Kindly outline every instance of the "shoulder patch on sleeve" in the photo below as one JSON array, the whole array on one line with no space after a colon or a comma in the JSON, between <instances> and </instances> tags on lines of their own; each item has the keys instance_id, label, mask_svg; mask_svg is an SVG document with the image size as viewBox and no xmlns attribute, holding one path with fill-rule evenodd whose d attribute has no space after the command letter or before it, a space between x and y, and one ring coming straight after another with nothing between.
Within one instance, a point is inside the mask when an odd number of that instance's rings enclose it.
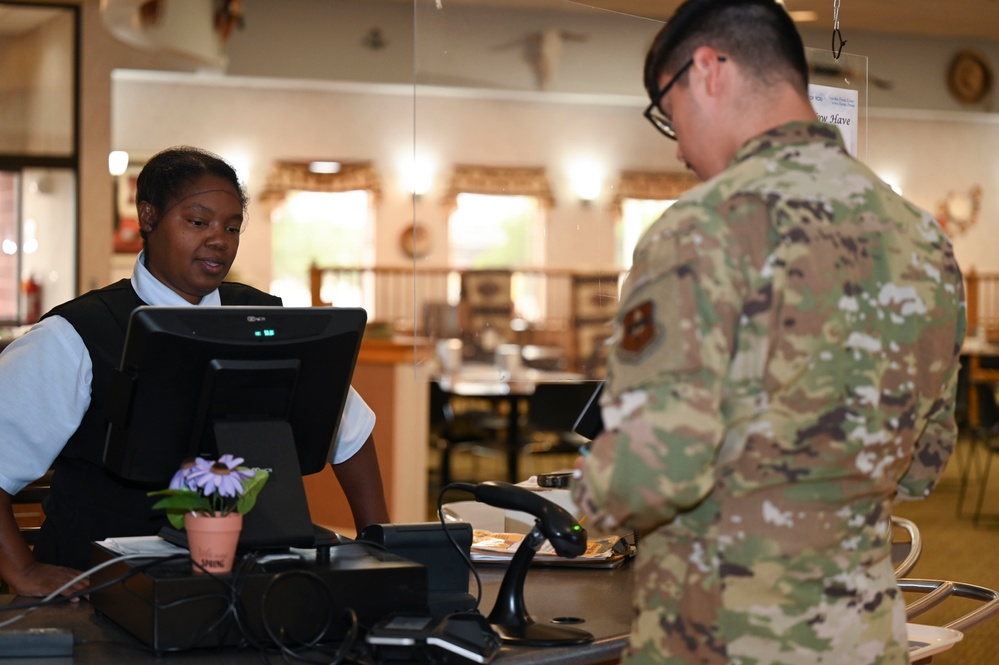
<instances>
[{"instance_id":1,"label":"shoulder patch on sleeve","mask_svg":"<svg viewBox=\"0 0 999 665\"><path fill-rule=\"evenodd\" d=\"M656 325L655 316L655 303L650 300L646 300L633 307L625 313L622 319L622 338L620 344L622 350L630 354L640 354L655 342L657 346L663 331Z\"/></svg>"}]
</instances>

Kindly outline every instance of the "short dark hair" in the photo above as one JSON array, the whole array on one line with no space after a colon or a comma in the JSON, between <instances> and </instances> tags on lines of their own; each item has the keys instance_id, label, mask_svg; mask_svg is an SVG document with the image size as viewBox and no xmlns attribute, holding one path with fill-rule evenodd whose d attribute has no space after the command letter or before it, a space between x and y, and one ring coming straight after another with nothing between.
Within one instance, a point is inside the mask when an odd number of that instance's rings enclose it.
<instances>
[{"instance_id":1,"label":"short dark hair","mask_svg":"<svg viewBox=\"0 0 999 665\"><path fill-rule=\"evenodd\" d=\"M144 201L152 205L158 213L162 213L168 202L180 196L183 188L205 175L214 175L231 182L237 193L244 212L249 201L244 189L241 185L234 167L217 155L208 151L190 146L175 146L159 152L146 162L136 180L136 203Z\"/></svg>"},{"instance_id":2,"label":"short dark hair","mask_svg":"<svg viewBox=\"0 0 999 665\"><path fill-rule=\"evenodd\" d=\"M808 69L801 38L792 20L783 7L773 0L688 0L680 6L655 38L647 54L644 73L644 83L651 100L659 93L659 79L664 71L677 71L699 46L710 46L755 75L763 84L771 84L779 80L787 81L803 93L807 93Z\"/></svg>"}]
</instances>

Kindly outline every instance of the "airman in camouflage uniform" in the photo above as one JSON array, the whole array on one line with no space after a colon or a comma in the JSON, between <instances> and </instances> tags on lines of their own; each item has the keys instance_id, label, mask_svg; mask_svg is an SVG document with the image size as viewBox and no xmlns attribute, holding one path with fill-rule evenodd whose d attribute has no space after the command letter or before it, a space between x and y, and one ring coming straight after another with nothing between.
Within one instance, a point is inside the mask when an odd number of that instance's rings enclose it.
<instances>
[{"instance_id":1,"label":"airman in camouflage uniform","mask_svg":"<svg viewBox=\"0 0 999 665\"><path fill-rule=\"evenodd\" d=\"M735 12L733 24L761 38L745 21L776 10L769 0L693 0L679 9L674 21L694 16L710 32L690 39L666 26L653 46L679 39L681 54L647 62L647 85L653 98L690 57L687 86L670 92L680 154L707 181L680 199L641 238L622 296L602 403L606 430L578 464L582 475L573 485L573 495L595 525L609 529L627 525L642 532L636 567L636 612L626 663L811 664L899 664L908 662L904 603L894 579L890 554L890 506L896 498L922 498L930 492L957 440L954 410L959 349L965 328L962 279L948 239L935 220L905 201L845 151L838 131L777 94L759 114L777 120L726 152L726 127L708 149L686 131L713 118L732 118L724 94L713 102L709 95L730 85L740 97L750 93L730 77L753 77L737 44L716 37L705 14ZM711 166L719 153L728 157L721 169ZM790 86L797 97L804 95L800 81Z\"/></svg>"}]
</instances>

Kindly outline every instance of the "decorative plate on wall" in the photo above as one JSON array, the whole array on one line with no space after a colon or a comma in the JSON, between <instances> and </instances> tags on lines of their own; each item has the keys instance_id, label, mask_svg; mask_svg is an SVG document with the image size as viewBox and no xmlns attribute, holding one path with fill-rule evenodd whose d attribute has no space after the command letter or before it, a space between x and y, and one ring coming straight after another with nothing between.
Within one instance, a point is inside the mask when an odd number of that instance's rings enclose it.
<instances>
[{"instance_id":1,"label":"decorative plate on wall","mask_svg":"<svg viewBox=\"0 0 999 665\"><path fill-rule=\"evenodd\" d=\"M970 104L979 102L988 94L991 89L993 81L993 71L987 57L982 53L975 50L968 49L958 52L951 64L947 76L948 87L953 97L960 102Z\"/></svg>"},{"instance_id":2,"label":"decorative plate on wall","mask_svg":"<svg viewBox=\"0 0 999 665\"><path fill-rule=\"evenodd\" d=\"M430 247L430 240L429 233L423 225L419 223L414 223L404 229L400 235L399 242L401 248L405 255L411 258L423 258L429 253Z\"/></svg>"}]
</instances>

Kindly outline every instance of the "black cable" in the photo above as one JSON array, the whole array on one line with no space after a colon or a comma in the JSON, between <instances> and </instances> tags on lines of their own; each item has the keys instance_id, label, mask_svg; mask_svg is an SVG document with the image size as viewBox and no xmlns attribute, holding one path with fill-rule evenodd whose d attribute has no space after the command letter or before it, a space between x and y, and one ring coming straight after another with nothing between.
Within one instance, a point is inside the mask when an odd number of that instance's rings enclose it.
<instances>
[{"instance_id":1,"label":"black cable","mask_svg":"<svg viewBox=\"0 0 999 665\"><path fill-rule=\"evenodd\" d=\"M226 635L221 629L225 627L225 622L234 615L234 602L235 588L228 584L224 584L226 590L214 593L205 593L193 596L189 596L165 603L156 603L154 607L156 611L176 608L187 604L200 603L214 599L222 601L222 609L215 618L193 635L187 645L157 650L163 653L174 653L186 651L197 647L200 641L219 631L215 640L218 647L226 646Z\"/></svg>"},{"instance_id":2,"label":"black cable","mask_svg":"<svg viewBox=\"0 0 999 665\"><path fill-rule=\"evenodd\" d=\"M268 647L258 639L247 622L247 613L241 593L235 597L233 617L240 634L248 645L257 650L265 663L269 663L267 656ZM259 562L256 553L244 558L250 560L238 570L239 580L236 585L241 591L245 582L244 577L248 576L251 568Z\"/></svg>"},{"instance_id":3,"label":"black cable","mask_svg":"<svg viewBox=\"0 0 999 665\"><path fill-rule=\"evenodd\" d=\"M127 580L136 575L181 559L189 559L187 552L164 557L152 558L142 563L129 566L127 571L98 585L93 586L66 596L57 596L37 602L0 606L0 611L19 609L29 612L42 607L53 606L71 601L122 583L123 590L145 602L149 600L123 584ZM217 628L230 613L234 588L223 579L210 574L223 588L224 593L213 593L187 597L164 603L158 603L153 606L156 610L169 609L208 599L220 599L226 603L227 609L211 624L191 641L192 648L201 639ZM165 650L156 650L144 645L133 645L139 650L145 652L155 651L165 653L185 650L184 646ZM91 643L103 643L99 640L90 641L81 640L78 644Z\"/></svg>"},{"instance_id":4,"label":"black cable","mask_svg":"<svg viewBox=\"0 0 999 665\"><path fill-rule=\"evenodd\" d=\"M471 572L475 580L477 589L475 606L471 609L477 612L481 602L482 594L482 584L480 576L470 557L455 540L447 526L443 511L443 498L447 491L452 489L463 490L473 494L475 489L475 485L469 483L458 482L452 483L442 488L438 496L437 507L437 514L440 522L448 539L463 559Z\"/></svg>"},{"instance_id":5,"label":"black cable","mask_svg":"<svg viewBox=\"0 0 999 665\"><path fill-rule=\"evenodd\" d=\"M215 599L222 602L223 606L217 617L192 637L187 646L164 649L152 649L159 653L171 653L184 651L197 646L198 642L222 627L226 620L235 615L236 605L241 595L243 580L248 571L256 562L255 557L245 557L232 575L232 581L207 571L204 577L217 583L220 588L218 592L188 596L167 602L154 603L152 608L156 611L174 609L186 605ZM84 591L84 593L117 584L140 572L153 568L171 559L189 559L187 552L145 564L134 566L126 574L92 589ZM132 595L146 603L149 599L123 584L123 591ZM224 645L227 635L223 632L218 635L218 646Z\"/></svg>"},{"instance_id":6,"label":"black cable","mask_svg":"<svg viewBox=\"0 0 999 665\"><path fill-rule=\"evenodd\" d=\"M336 665L342 662L356 642L359 634L359 621L356 612L351 608L345 608L349 626L348 631L343 640L333 659L328 665Z\"/></svg>"},{"instance_id":7,"label":"black cable","mask_svg":"<svg viewBox=\"0 0 999 665\"><path fill-rule=\"evenodd\" d=\"M272 626L267 615L267 605L268 597L278 583L293 577L303 577L312 582L321 591L321 595L326 602L326 611L322 613L326 616L326 621L315 637L300 642L297 648L312 649L320 642L332 626L334 601L331 592L320 576L309 570L290 570L277 573L270 579L261 594L260 603L260 620L269 638L280 651L285 658L292 658L316 665L320 665L318 661L311 660L303 656L294 648L285 643L285 636L279 637Z\"/></svg>"},{"instance_id":8,"label":"black cable","mask_svg":"<svg viewBox=\"0 0 999 665\"><path fill-rule=\"evenodd\" d=\"M236 648L249 647L255 649L265 663L269 663L268 655L269 647L260 640L246 620L246 610L244 604L244 588L252 572L259 567L259 556L254 552L241 558L240 562L231 574L231 581L210 573L206 573L223 587L226 593L212 594L203 594L156 605L158 609L180 605L186 602L201 601L212 598L220 598L225 602L225 606L216 619L191 640L189 647L180 647L163 652L176 652L195 647L200 640L217 630L222 629L217 638L219 648L227 644L227 631L233 627L224 623L229 618L241 638Z\"/></svg>"},{"instance_id":9,"label":"black cable","mask_svg":"<svg viewBox=\"0 0 999 665\"><path fill-rule=\"evenodd\" d=\"M333 660L319 662L309 659L298 653L282 654L283 659L288 662L289 658L314 665L335 665L342 662L359 663L363 665L376 665L370 661L358 660L352 656L351 652L357 648L362 651L355 656L362 659L365 654L363 642L358 642L360 624L355 611L351 608L344 608L344 614L348 623L348 631L336 649L331 653L326 644L315 642L311 648L316 652L323 655L331 655Z\"/></svg>"},{"instance_id":10,"label":"black cable","mask_svg":"<svg viewBox=\"0 0 999 665\"><path fill-rule=\"evenodd\" d=\"M223 625L227 618L232 617L235 625L246 645L256 650L264 662L269 664L268 652L272 650L258 638L247 621L242 591L250 574L259 564L259 558L255 553L243 557L229 579L206 571L204 577L219 584L219 591L180 598L166 602L154 603L153 610L175 609L184 605L212 599L221 600L224 604L223 610L215 620L193 637L189 646L166 649L153 649L145 645L135 644L134 648L143 652L170 653L184 651L196 646L198 642ZM304 576L314 580L327 601L326 622L316 636L302 643L302 647L321 654L330 655L321 642L332 626L334 601L330 590L318 575L309 571L293 570L278 573L271 578L261 597L261 618L268 635L285 660L292 659L314 665L323 665L327 662L310 659L290 648L276 635L264 612L268 594L277 583L293 575ZM120 584L123 590L147 603L150 599L121 583L136 575L182 559L190 560L187 552L148 560L129 567L126 572L102 583L67 596L57 596L36 602L0 605L0 612L17 610L29 613L39 608L70 602L74 599ZM333 654L334 660L329 663L351 662L370 663L350 660L350 651L356 646L360 626L356 613L347 607L348 633ZM367 547L374 543L350 541L339 546L355 544ZM225 646L225 634L220 634L218 647ZM105 641L95 640L78 642L99 644Z\"/></svg>"},{"instance_id":11,"label":"black cable","mask_svg":"<svg viewBox=\"0 0 999 665\"><path fill-rule=\"evenodd\" d=\"M203 571L203 577L212 581L219 585L219 591L212 593L204 593L177 599L172 601L156 603L153 607L156 611L172 609L188 604L205 602L211 600L221 601L222 607L217 616L194 635L186 646L158 650L164 653L181 652L197 646L200 641L219 630L216 640L219 647L226 644L226 620L235 615L236 605L241 594L242 585L241 581L242 577L241 572L252 565L255 560L251 557L244 557L232 575L231 580L206 570L191 559L192 564Z\"/></svg>"},{"instance_id":12,"label":"black cable","mask_svg":"<svg viewBox=\"0 0 999 665\"><path fill-rule=\"evenodd\" d=\"M294 660L309 663L315 662L291 648L275 635L274 629L268 622L265 614L266 594L282 577L286 578L292 575L303 575L316 580L327 599L328 609L323 614L329 618L316 637L304 643L305 648L321 654L328 654L330 645L322 644L322 640L332 627L334 602L330 590L319 575L307 571L294 570L276 574L270 581L261 598L261 620L274 647L265 644L255 635L248 622L247 612L242 600L242 594L238 595L235 616L241 633L250 645L257 649L262 661L270 665L270 654L275 652L280 653L284 661ZM335 655L336 662L349 657L349 650L353 647L357 637L359 626L355 611L346 609L350 623L348 636ZM355 541L339 543L338 548L353 544L367 547L373 543Z\"/></svg>"},{"instance_id":13,"label":"black cable","mask_svg":"<svg viewBox=\"0 0 999 665\"><path fill-rule=\"evenodd\" d=\"M32 610L71 602L76 599L83 598L94 592L99 591L124 581L133 576L146 570L170 561L189 556L185 553L152 559L145 563L132 566L129 571L100 585L96 585L68 595L59 595L47 600L35 601L14 604L0 605L0 612L19 610Z\"/></svg>"}]
</instances>

